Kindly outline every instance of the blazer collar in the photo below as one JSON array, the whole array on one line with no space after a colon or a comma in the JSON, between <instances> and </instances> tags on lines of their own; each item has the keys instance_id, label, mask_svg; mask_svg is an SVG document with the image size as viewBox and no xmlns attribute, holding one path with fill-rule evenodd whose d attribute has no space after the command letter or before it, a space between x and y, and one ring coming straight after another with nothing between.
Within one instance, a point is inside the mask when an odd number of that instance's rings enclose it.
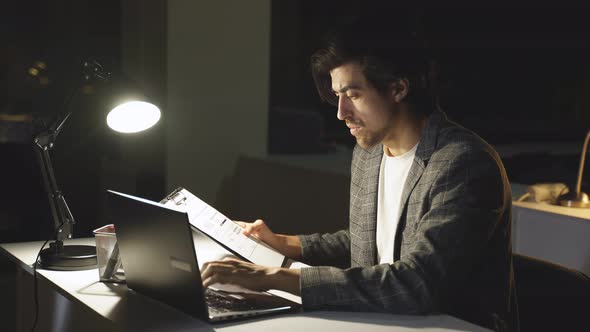
<instances>
[{"instance_id":1,"label":"blazer collar","mask_svg":"<svg viewBox=\"0 0 590 332\"><path fill-rule=\"evenodd\" d=\"M379 144L364 150L366 154L362 159L365 164L365 172L363 180L365 184L364 201L367 211L365 222L361 224L362 230L362 240L368 243L376 243L376 230L378 183L380 167L383 154L383 144ZM421 139L416 151L413 163L409 171L402 193L400 204L400 212L404 209L410 194L423 173L427 161L433 153L436 146L437 135L442 122L446 120L446 115L442 112L437 110L431 114L427 120L425 127L421 135ZM375 245L368 247L362 256L358 258L361 266L368 265L374 265L377 261L377 250ZM397 260L400 256L400 240L396 238L396 247L394 250L394 258ZM398 221L398 236L401 236L400 227L405 227Z\"/></svg>"},{"instance_id":2,"label":"blazer collar","mask_svg":"<svg viewBox=\"0 0 590 332\"><path fill-rule=\"evenodd\" d=\"M416 157L423 161L429 160L436 147L438 134L442 123L448 121L445 113L437 109L427 118L426 124L421 134L421 139L416 151Z\"/></svg>"},{"instance_id":3,"label":"blazer collar","mask_svg":"<svg viewBox=\"0 0 590 332\"><path fill-rule=\"evenodd\" d=\"M448 121L446 114L442 111L437 109L429 116L420 137L420 141L416 150L415 157L423 161L429 160L436 147L438 134L441 124ZM365 149L366 153L371 156L369 160L373 163L380 163L383 152L383 144L376 144L378 145Z\"/></svg>"}]
</instances>

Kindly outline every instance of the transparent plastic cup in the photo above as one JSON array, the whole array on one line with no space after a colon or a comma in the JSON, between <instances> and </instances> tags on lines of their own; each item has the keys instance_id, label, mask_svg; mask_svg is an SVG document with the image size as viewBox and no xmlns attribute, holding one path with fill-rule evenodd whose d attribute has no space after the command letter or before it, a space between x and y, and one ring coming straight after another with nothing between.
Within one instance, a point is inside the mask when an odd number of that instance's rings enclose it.
<instances>
[{"instance_id":1,"label":"transparent plastic cup","mask_svg":"<svg viewBox=\"0 0 590 332\"><path fill-rule=\"evenodd\" d=\"M109 224L97 229L93 231L95 237L99 278L101 282L118 283L125 283L125 278L121 258L119 254L119 250L117 243L115 228L113 224Z\"/></svg>"}]
</instances>

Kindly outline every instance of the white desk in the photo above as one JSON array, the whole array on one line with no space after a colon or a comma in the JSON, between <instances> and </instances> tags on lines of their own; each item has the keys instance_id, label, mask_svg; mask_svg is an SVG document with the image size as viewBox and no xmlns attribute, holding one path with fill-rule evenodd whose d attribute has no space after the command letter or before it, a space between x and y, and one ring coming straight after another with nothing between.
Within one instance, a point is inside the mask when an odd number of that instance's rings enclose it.
<instances>
[{"instance_id":1,"label":"white desk","mask_svg":"<svg viewBox=\"0 0 590 332\"><path fill-rule=\"evenodd\" d=\"M532 202L513 202L512 214L513 219L512 240L514 252L556 263L582 272L590 276L590 209L579 209Z\"/></svg>"},{"instance_id":2,"label":"white desk","mask_svg":"<svg viewBox=\"0 0 590 332\"><path fill-rule=\"evenodd\" d=\"M280 315L228 323L212 325L187 315L163 304L129 291L125 285L104 284L98 281L98 271L94 269L85 271L60 271L38 270L38 279L40 306L40 320L36 331L141 331L318 331L356 332L361 331L419 331L423 332L440 331L489 331L448 315L411 316L370 313L338 312L310 312ZM33 321L33 293L32 264L42 243L38 242L0 244L1 252L18 265L17 292L17 331L29 331ZM197 235L199 247L206 242L211 250L203 251L207 255L219 255L220 246ZM94 239L74 239L67 243L85 244L93 243ZM199 253L198 258L201 263L207 258Z\"/></svg>"}]
</instances>

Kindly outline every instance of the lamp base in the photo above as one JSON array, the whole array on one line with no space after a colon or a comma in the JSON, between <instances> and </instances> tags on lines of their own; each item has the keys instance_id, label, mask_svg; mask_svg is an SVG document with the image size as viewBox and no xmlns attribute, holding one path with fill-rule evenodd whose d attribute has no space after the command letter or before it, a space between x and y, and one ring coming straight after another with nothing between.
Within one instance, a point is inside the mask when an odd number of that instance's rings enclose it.
<instances>
[{"instance_id":1,"label":"lamp base","mask_svg":"<svg viewBox=\"0 0 590 332\"><path fill-rule=\"evenodd\" d=\"M574 192L570 192L563 195L558 198L560 205L568 207L583 208L590 208L590 201L589 197L586 193L582 192L578 193Z\"/></svg>"},{"instance_id":2,"label":"lamp base","mask_svg":"<svg viewBox=\"0 0 590 332\"><path fill-rule=\"evenodd\" d=\"M63 245L59 251L55 243L51 243L49 248L43 249L41 252L39 262L39 266L44 269L67 271L84 270L93 269L97 267L96 246L80 245Z\"/></svg>"}]
</instances>

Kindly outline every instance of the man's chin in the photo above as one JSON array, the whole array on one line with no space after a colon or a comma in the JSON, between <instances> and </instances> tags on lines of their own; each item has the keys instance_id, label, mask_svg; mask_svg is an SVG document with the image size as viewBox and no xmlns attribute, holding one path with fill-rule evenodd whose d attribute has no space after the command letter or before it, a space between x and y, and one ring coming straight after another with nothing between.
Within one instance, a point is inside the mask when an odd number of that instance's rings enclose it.
<instances>
[{"instance_id":1,"label":"man's chin","mask_svg":"<svg viewBox=\"0 0 590 332\"><path fill-rule=\"evenodd\" d=\"M376 146L379 142L371 142L361 138L357 138L356 141L358 145L362 148L366 150L370 149Z\"/></svg>"}]
</instances>

